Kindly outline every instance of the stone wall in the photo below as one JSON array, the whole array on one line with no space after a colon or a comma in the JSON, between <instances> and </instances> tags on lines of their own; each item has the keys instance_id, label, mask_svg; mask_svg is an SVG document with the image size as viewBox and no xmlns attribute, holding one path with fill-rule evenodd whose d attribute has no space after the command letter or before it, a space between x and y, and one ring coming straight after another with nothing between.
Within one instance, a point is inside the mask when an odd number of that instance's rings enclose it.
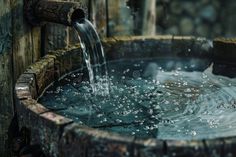
<instances>
[{"instance_id":1,"label":"stone wall","mask_svg":"<svg viewBox=\"0 0 236 157\"><path fill-rule=\"evenodd\" d=\"M236 1L234 0L166 0L155 0L156 5L151 5L152 1L150 0L123 0L119 1L109 1L108 8L108 27L109 31L108 36L138 35L152 35L156 34L160 35L189 35L205 37L211 39L218 37L232 37L236 36ZM156 33L154 31L146 33L147 30L151 30L153 26L156 27ZM155 11L155 21L151 17L153 11ZM150 25L148 24L151 23L152 27L144 27ZM148 8L144 7L148 5L150 6ZM153 20L156 24L153 25Z\"/></svg>"},{"instance_id":2,"label":"stone wall","mask_svg":"<svg viewBox=\"0 0 236 157\"><path fill-rule=\"evenodd\" d=\"M236 28L235 30L236 22L236 0L201 0L196 1L190 0L156 0L157 26L156 31L157 29L157 34L162 34L185 35L190 35L201 36L209 38L217 37L219 36L232 37L236 35Z\"/></svg>"}]
</instances>

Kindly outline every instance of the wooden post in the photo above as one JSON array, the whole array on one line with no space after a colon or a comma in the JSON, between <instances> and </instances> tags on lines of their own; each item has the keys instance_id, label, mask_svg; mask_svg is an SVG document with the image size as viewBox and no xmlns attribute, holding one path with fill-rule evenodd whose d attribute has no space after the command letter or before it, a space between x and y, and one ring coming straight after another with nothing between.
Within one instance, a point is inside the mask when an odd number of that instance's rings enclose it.
<instances>
[{"instance_id":1,"label":"wooden post","mask_svg":"<svg viewBox=\"0 0 236 157\"><path fill-rule=\"evenodd\" d=\"M143 0L142 11L142 17L139 18L142 18L142 26L141 35L155 35L156 31L156 0L145 0L144 2Z\"/></svg>"},{"instance_id":2,"label":"wooden post","mask_svg":"<svg viewBox=\"0 0 236 157\"><path fill-rule=\"evenodd\" d=\"M12 54L12 47L11 40L12 36L11 27L12 23L11 18L11 12L10 1L0 1L0 156L9 156L7 152L7 134L8 126L12 117L13 117L13 106L12 91L13 87L12 78L12 62L11 58Z\"/></svg>"},{"instance_id":3,"label":"wooden post","mask_svg":"<svg viewBox=\"0 0 236 157\"><path fill-rule=\"evenodd\" d=\"M123 0L117 1L108 0L109 14L109 28L111 36L116 35L155 35L156 31L156 0L130 0L128 4L130 4L132 9L128 8L127 4L125 3L128 2Z\"/></svg>"},{"instance_id":4,"label":"wooden post","mask_svg":"<svg viewBox=\"0 0 236 157\"><path fill-rule=\"evenodd\" d=\"M25 71L26 67L34 62L39 59L40 55L40 40L41 42L40 33L40 28L38 27L34 27L34 28L27 23L24 18L23 7L23 0L12 0L12 20L13 18L12 25L12 37L13 35L12 42L13 56L14 70L13 68L14 80L16 80L19 76L19 75Z\"/></svg>"},{"instance_id":5,"label":"wooden post","mask_svg":"<svg viewBox=\"0 0 236 157\"><path fill-rule=\"evenodd\" d=\"M40 53L40 28L33 28L26 23L23 16L23 0L12 0L10 1L0 1L0 90L0 152L0 156L10 156L10 153L8 152L7 141L10 142L7 136L8 127L13 117L14 110L13 107L13 94L14 82L18 77L26 68L30 64L39 59Z\"/></svg>"}]
</instances>

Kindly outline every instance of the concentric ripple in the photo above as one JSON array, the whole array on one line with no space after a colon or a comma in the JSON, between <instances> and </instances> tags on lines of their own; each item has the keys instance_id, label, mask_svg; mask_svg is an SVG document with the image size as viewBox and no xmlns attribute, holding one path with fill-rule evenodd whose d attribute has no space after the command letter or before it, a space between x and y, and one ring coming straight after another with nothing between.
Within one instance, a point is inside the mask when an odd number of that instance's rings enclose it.
<instances>
[{"instance_id":1,"label":"concentric ripple","mask_svg":"<svg viewBox=\"0 0 236 157\"><path fill-rule=\"evenodd\" d=\"M104 130L141 137L152 137L160 139L201 139L234 136L236 135L236 78L230 78L223 76L212 74L212 66L206 60L148 59L142 60L124 60L109 63L110 95L105 97L92 94L90 85L87 80L86 72L80 70L70 74L49 88L44 95L39 101L51 109L64 116L71 118L79 123Z\"/></svg>"}]
</instances>

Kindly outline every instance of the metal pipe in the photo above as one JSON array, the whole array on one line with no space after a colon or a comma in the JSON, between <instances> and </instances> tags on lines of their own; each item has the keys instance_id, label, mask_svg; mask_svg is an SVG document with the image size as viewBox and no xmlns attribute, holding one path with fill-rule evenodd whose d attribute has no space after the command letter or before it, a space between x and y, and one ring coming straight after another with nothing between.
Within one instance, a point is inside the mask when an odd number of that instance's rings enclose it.
<instances>
[{"instance_id":1,"label":"metal pipe","mask_svg":"<svg viewBox=\"0 0 236 157\"><path fill-rule=\"evenodd\" d=\"M80 2L69 2L63 1L43 0L25 0L24 7L24 9L25 15L28 21L33 25L41 25L45 22L52 22L62 24L68 26L72 26L73 20L79 19L81 18L85 18L86 14L86 7Z\"/></svg>"}]
</instances>

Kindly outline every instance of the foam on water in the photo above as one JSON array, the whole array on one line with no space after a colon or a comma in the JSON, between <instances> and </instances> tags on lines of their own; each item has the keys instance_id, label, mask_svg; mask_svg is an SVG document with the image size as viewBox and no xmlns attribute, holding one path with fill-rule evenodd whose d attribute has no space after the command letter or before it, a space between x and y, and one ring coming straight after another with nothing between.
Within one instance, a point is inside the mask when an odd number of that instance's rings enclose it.
<instances>
[{"instance_id":1,"label":"foam on water","mask_svg":"<svg viewBox=\"0 0 236 157\"><path fill-rule=\"evenodd\" d=\"M98 96L94 97L91 91L87 75L82 69L69 75L59 82L56 82L51 88L50 87L39 101L44 104L49 108L53 109L58 113L73 119L79 123L92 127L115 132L142 137L152 137L160 139L197 139L221 137L232 136L236 136L236 78L230 78L223 76L217 76L212 73L212 66L208 65L207 61L199 60L168 60L148 59L144 60L125 60L109 63L110 97Z\"/></svg>"}]
</instances>

